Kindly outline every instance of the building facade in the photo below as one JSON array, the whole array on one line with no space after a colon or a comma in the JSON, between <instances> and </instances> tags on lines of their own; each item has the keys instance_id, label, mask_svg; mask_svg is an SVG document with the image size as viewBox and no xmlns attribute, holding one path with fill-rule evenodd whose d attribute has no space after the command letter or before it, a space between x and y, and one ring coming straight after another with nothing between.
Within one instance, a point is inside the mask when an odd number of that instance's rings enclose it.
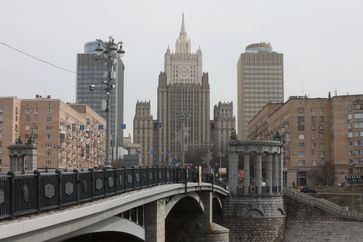
<instances>
[{"instance_id":1,"label":"building facade","mask_svg":"<svg viewBox=\"0 0 363 242\"><path fill-rule=\"evenodd\" d=\"M2 151L1 156L2 163L1 168L4 172L9 170L9 157L7 151L7 147L15 142L15 138L20 137L21 140L25 141L31 136L34 138L37 145L37 165L38 169L65 169L86 168L98 166L102 163L105 157L105 131L102 129L106 124L105 120L99 115L85 104L66 104L57 99L51 99L50 96L43 98L39 95L34 99L0 98L0 110L2 110L4 119L13 121L6 124L7 132L1 132Z\"/></svg>"},{"instance_id":2,"label":"building facade","mask_svg":"<svg viewBox=\"0 0 363 242\"><path fill-rule=\"evenodd\" d=\"M9 144L14 144L16 139L20 136L20 115L21 103L19 98L13 97L1 97L0 100L0 172L7 172L10 168L10 162L8 148Z\"/></svg>"},{"instance_id":3,"label":"building facade","mask_svg":"<svg viewBox=\"0 0 363 242\"><path fill-rule=\"evenodd\" d=\"M108 71L106 62L97 58L95 51L97 47L97 41L85 43L84 53L77 54L77 73L76 96L76 102L79 103L88 105L106 120L106 111L105 113L106 99L105 86L102 81L107 81L108 75ZM111 145L113 147L122 147L123 135L124 111L124 65L120 57L117 57L117 62L114 66L114 72L113 76L115 79L115 87L111 92L110 100ZM95 85L94 91L89 90L89 85ZM116 153L118 149L111 149ZM113 158L116 158L118 154L114 154Z\"/></svg>"},{"instance_id":4,"label":"building facade","mask_svg":"<svg viewBox=\"0 0 363 242\"><path fill-rule=\"evenodd\" d=\"M284 157L285 181L288 186L294 185L342 183L347 181L344 176L351 175L363 175L362 165L363 161L363 108L360 107L363 102L363 95L346 95L324 98L290 97L286 103L282 104L269 103L249 122L249 133L248 138L255 139L281 139L284 144Z\"/></svg>"},{"instance_id":5,"label":"building facade","mask_svg":"<svg viewBox=\"0 0 363 242\"><path fill-rule=\"evenodd\" d=\"M231 134L235 129L235 118L233 114L233 102L220 102L214 106L214 118L211 122L211 141L213 145L213 150L217 156L221 158L228 154L228 142L230 138Z\"/></svg>"},{"instance_id":6,"label":"building facade","mask_svg":"<svg viewBox=\"0 0 363 242\"><path fill-rule=\"evenodd\" d=\"M245 52L240 55L237 66L237 98L238 136L240 140L246 139L248 134L247 129L248 123L259 111L263 107L270 102L283 102L284 98L283 55L274 51L269 43L259 43L248 45Z\"/></svg>"},{"instance_id":7,"label":"building facade","mask_svg":"<svg viewBox=\"0 0 363 242\"><path fill-rule=\"evenodd\" d=\"M210 130L209 126L210 118L210 94L208 73L203 73L202 66L202 53L199 48L194 54L191 49L191 42L185 30L184 15L183 16L181 30L175 45L175 52L171 52L170 48L167 49L164 58L164 72L160 72L158 87L157 112L158 121L163 126L158 131L158 145L158 162L161 164L166 164L172 160L176 160L183 161L185 151L190 150L197 149L210 143Z\"/></svg>"},{"instance_id":8,"label":"building facade","mask_svg":"<svg viewBox=\"0 0 363 242\"><path fill-rule=\"evenodd\" d=\"M141 102L137 101L135 113L133 123L133 140L135 144L140 144L139 155L140 153L140 165L146 166L150 166L154 165L155 154L154 139L154 122L151 113L150 101L148 102Z\"/></svg>"}]
</instances>

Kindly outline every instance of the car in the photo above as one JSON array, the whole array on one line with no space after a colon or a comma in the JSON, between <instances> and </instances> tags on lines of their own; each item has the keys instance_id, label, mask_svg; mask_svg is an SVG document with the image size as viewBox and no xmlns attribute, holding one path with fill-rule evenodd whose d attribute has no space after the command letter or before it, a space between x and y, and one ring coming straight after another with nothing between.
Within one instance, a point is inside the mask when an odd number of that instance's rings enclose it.
<instances>
[{"instance_id":1,"label":"car","mask_svg":"<svg viewBox=\"0 0 363 242\"><path fill-rule=\"evenodd\" d=\"M311 193L315 194L318 192L316 190L308 188L309 187L302 187L300 190L300 192L307 193Z\"/></svg>"}]
</instances>

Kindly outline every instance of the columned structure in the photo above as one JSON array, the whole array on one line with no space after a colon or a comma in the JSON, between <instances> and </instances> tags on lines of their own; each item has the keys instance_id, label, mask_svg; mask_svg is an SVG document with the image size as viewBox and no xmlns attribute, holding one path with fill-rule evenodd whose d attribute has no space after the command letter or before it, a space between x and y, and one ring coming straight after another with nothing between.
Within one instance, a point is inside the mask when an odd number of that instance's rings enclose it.
<instances>
[{"instance_id":1,"label":"columned structure","mask_svg":"<svg viewBox=\"0 0 363 242\"><path fill-rule=\"evenodd\" d=\"M230 191L232 195L245 194L271 194L269 195L281 193L283 184L282 175L283 168L282 151L282 144L277 141L267 141L253 140L245 141L231 140L229 148L229 177ZM243 170L243 184L239 183L240 178L236 168L239 168ZM243 155L243 167L238 165L239 155Z\"/></svg>"},{"instance_id":2,"label":"columned structure","mask_svg":"<svg viewBox=\"0 0 363 242\"><path fill-rule=\"evenodd\" d=\"M283 185L282 180L283 163L282 158L282 145L279 141L253 140L246 140L240 141L235 138L230 140L229 145L229 183L230 197L225 201L224 208L223 226L230 228L230 242L250 241L250 237L258 241L282 241L286 215L282 192ZM241 171L243 169L243 177L240 177ZM240 164L238 158L242 161Z\"/></svg>"}]
</instances>

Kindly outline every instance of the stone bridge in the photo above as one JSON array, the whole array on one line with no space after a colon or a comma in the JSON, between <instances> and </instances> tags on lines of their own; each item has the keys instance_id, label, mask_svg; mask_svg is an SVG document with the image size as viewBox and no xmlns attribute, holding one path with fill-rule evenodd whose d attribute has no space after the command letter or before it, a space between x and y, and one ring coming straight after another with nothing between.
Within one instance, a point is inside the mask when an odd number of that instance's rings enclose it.
<instances>
[{"instance_id":1,"label":"stone bridge","mask_svg":"<svg viewBox=\"0 0 363 242\"><path fill-rule=\"evenodd\" d=\"M144 241L153 242L176 241L228 241L229 230L213 222L213 217L221 216L222 210L222 199L229 194L223 187L215 185L212 179L203 182L192 172L185 169L165 168L136 168L128 169L108 170L42 174L36 172L32 174L15 175L10 173L6 176L0 176L0 232L0 241L81 241L85 240L96 241L100 238L116 237L118 241Z\"/></svg>"}]
</instances>

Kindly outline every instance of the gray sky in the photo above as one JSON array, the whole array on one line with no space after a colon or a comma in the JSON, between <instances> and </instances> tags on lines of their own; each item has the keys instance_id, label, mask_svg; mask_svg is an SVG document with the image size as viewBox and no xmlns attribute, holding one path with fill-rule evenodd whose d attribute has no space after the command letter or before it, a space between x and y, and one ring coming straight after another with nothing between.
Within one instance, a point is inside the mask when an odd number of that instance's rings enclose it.
<instances>
[{"instance_id":1,"label":"gray sky","mask_svg":"<svg viewBox=\"0 0 363 242\"><path fill-rule=\"evenodd\" d=\"M116 0L100 1L91 0L33 1L3 0L1 5L0 24L0 41L4 42L38 57L71 70L76 70L76 53L82 53L84 43L97 38L107 39L110 34L117 40L123 40L126 53L123 59L125 63L125 120L127 127L125 135L131 132L136 100L151 100L153 117L156 118L156 100L158 75L163 69L163 58L168 45L174 50L175 41L179 33L182 13L184 11L187 32L192 41L192 50L201 46L203 57L203 72L209 72L211 92L211 106L220 101L232 101L236 104L236 67L239 56L248 44L261 41L266 41L272 44L273 49L284 54L285 100L292 95L307 95L311 97L327 97L329 91L337 90L338 94L363 94L363 0L357 0L237 0L186 0L182 1L160 0ZM65 72L29 58L0 45L0 96L17 96L21 98L32 98L37 94L46 94L64 101L74 102L76 78L75 74Z\"/></svg>"}]
</instances>

